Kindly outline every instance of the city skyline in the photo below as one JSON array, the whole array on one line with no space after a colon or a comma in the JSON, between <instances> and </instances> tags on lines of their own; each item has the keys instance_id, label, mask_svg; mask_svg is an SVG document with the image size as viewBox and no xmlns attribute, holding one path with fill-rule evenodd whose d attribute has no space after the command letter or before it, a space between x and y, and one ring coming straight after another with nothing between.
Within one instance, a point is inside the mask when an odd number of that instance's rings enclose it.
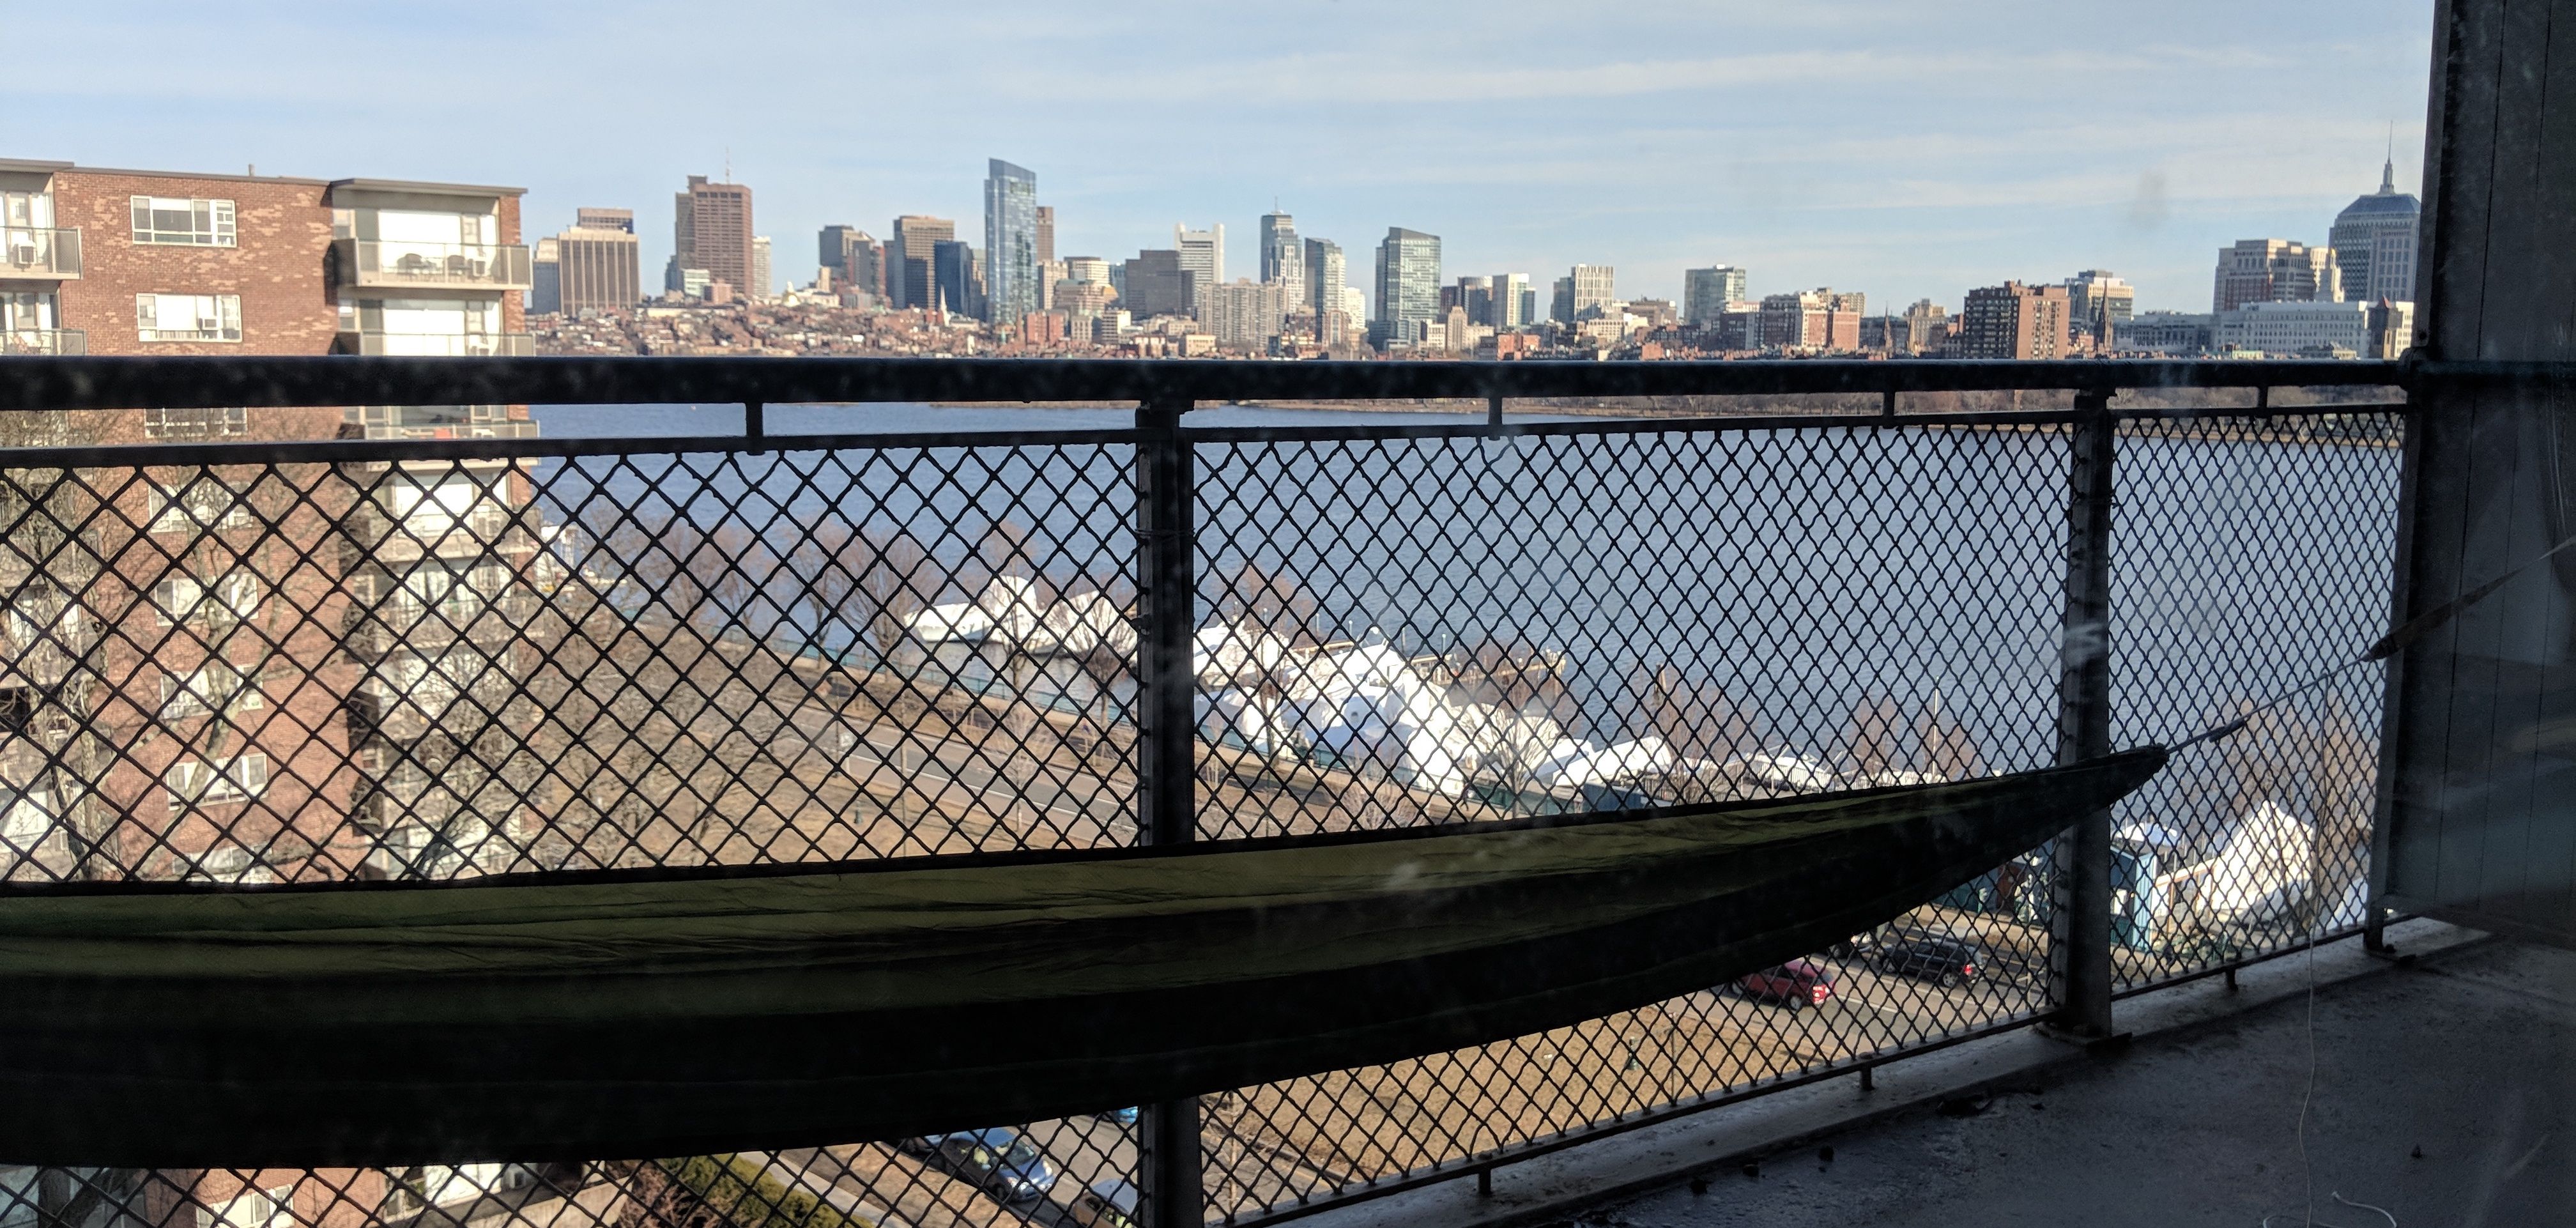
<instances>
[{"instance_id":1,"label":"city skyline","mask_svg":"<svg viewBox=\"0 0 2576 1228\"><path fill-rule=\"evenodd\" d=\"M1861 286L1882 302L1955 301L1968 287L2110 267L2137 284L2142 309L2187 309L2205 297L2209 250L2252 234L2323 244L2334 210L2371 188L2393 119L2401 191L2417 182L2428 14L2400 4L2181 11L2157 29L2226 29L2226 44L2157 42L2117 14L2001 9L1956 16L1860 5L1818 14L1640 5L1606 16L1497 5L1375 14L1365 42L1339 6L1294 3L1254 17L1221 45L1162 11L1068 15L1025 10L941 22L989 38L975 109L947 107L910 63L871 83L867 108L806 108L779 94L633 86L687 79L680 60L706 51L547 15L490 12L491 22L371 15L370 28L414 46L464 38L530 117L624 98L621 122L585 124L580 142L540 139L533 126L459 125L418 109L348 104L353 72L321 50L348 37L347 23L273 7L176 37L136 38L123 15L59 10L29 14L27 36L135 46L143 72L115 84L33 64L5 88L50 147L13 152L97 164L305 172L372 150L384 171L526 185L531 234L559 231L581 204L650 209L686 173L725 174L759 191L761 228L791 253L829 222L877 230L900 213L979 221L984 159L1004 157L1043 176L1042 202L1058 209L1057 252L1117 259L1152 246L1177 217L1252 233L1274 200L1308 234L1365 250L1391 225L1442 235L1449 267L1554 276L1577 262L1622 268L1622 293L1680 300L1683 269L1726 263L1753 269L1758 292L1824 284ZM799 47L856 19L788 6L751 15L722 38ZM1114 96L1156 99L1153 137L1096 109L1050 105L1079 79ZM314 47L307 73L250 81L218 67L253 47ZM1109 80L1072 70L1113 45L1139 48ZM1375 48L1436 45L1402 35L1438 30L1441 59L1417 62ZM183 130L144 117L173 106L207 121ZM642 263L660 269L668 238L646 227ZM496 21L518 34L495 55L479 33ZM1390 103L1408 117L1397 138L1380 126ZM898 13L894 25L929 32L934 17ZM782 261L781 280L806 281L813 270Z\"/></svg>"}]
</instances>

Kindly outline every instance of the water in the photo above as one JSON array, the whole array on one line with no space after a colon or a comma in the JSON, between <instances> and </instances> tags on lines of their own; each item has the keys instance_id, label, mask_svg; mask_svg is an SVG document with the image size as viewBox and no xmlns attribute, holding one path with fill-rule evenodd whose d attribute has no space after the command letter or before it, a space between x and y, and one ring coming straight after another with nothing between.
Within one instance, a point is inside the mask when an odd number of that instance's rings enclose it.
<instances>
[{"instance_id":1,"label":"water","mask_svg":"<svg viewBox=\"0 0 2576 1228\"><path fill-rule=\"evenodd\" d=\"M1956 730L1983 769L2035 766L2054 757L2068 458L2062 431L1842 430L1210 445L1198 449L1202 613L1224 600L1224 580L1245 564L1299 581L1322 637L1388 641L1406 652L1447 652L1493 637L1566 653L1576 696L1575 732L1597 739L1737 727L1763 742L1818 755L1846 745L1857 705L1885 699L1904 712L1897 740L1923 753L1916 729ZM2226 702L2284 691L2369 643L2384 620L2398 455L2389 448L2199 438L2122 439L2113 592L2117 740L2182 737L2212 721ZM840 528L911 535L949 601L980 587L977 548L997 520L1030 530L1032 558L1060 584L1112 586L1134 572L1129 447L796 450L772 453L630 454L544 462L534 473L550 515L612 530L600 509L729 534L730 549L783 560ZM1131 410L772 406L770 434L1127 428ZM667 437L739 433L739 406L538 407L545 435ZM753 561L759 580L729 600L753 632L845 651L857 637L805 602L785 568ZM1478 416L1220 408L1191 415L1195 426L1474 423ZM2369 727L2376 682L2360 678L2340 694Z\"/></svg>"}]
</instances>

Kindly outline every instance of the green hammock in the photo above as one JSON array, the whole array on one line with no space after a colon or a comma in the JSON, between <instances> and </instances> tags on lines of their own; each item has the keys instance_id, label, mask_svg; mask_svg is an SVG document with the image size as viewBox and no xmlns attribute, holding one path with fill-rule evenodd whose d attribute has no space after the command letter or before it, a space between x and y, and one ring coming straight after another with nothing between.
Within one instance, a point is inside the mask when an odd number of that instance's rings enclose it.
<instances>
[{"instance_id":1,"label":"green hammock","mask_svg":"<svg viewBox=\"0 0 2576 1228\"><path fill-rule=\"evenodd\" d=\"M669 876L217 890L145 888L0 896L0 1161L136 1167L327 1166L477 1159L623 1158L857 1141L1102 1110L1489 1042L1708 987L1854 934L2014 856L2141 784L2165 759L2155 747L2065 768L1943 784L1623 815L1146 849L1045 852Z\"/></svg>"}]
</instances>

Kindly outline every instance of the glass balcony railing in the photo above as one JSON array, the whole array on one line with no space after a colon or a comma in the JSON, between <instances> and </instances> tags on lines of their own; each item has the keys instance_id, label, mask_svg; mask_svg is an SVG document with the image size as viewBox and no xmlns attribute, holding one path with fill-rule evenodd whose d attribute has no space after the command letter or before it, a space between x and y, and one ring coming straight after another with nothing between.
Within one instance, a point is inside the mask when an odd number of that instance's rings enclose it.
<instances>
[{"instance_id":1,"label":"glass balcony railing","mask_svg":"<svg viewBox=\"0 0 2576 1228\"><path fill-rule=\"evenodd\" d=\"M81 330L53 329L11 329L0 329L0 354L42 356L78 356L86 354L86 334Z\"/></svg>"},{"instance_id":2,"label":"glass balcony railing","mask_svg":"<svg viewBox=\"0 0 2576 1228\"><path fill-rule=\"evenodd\" d=\"M527 289L533 284L530 248L517 244L453 244L342 239L333 241L343 284L363 288L420 288L425 287L498 290Z\"/></svg>"},{"instance_id":3,"label":"glass balcony railing","mask_svg":"<svg viewBox=\"0 0 2576 1228\"><path fill-rule=\"evenodd\" d=\"M22 227L0 227L0 278L42 279L55 280L79 278L81 272L81 236L78 228Z\"/></svg>"},{"instance_id":4,"label":"glass balcony railing","mask_svg":"<svg viewBox=\"0 0 2576 1228\"><path fill-rule=\"evenodd\" d=\"M530 336L522 333L442 334L396 333L368 331L344 331L342 335L346 351L367 356L483 357L531 355L534 351Z\"/></svg>"}]
</instances>

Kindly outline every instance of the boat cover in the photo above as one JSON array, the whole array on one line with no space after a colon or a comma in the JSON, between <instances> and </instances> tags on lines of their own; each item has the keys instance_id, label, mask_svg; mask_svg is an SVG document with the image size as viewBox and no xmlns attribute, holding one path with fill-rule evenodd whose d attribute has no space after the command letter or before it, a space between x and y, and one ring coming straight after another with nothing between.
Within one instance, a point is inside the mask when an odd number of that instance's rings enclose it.
<instances>
[{"instance_id":1,"label":"boat cover","mask_svg":"<svg viewBox=\"0 0 2576 1228\"><path fill-rule=\"evenodd\" d=\"M1924 786L1496 824L1129 849L1044 852L713 871L257 888L116 884L0 893L0 1160L25 1164L254 1167L642 1157L850 1142L1112 1109L1504 1039L1706 988L1854 934L2020 853L2141 784L2165 758L2151 747L2069 767Z\"/></svg>"}]
</instances>

